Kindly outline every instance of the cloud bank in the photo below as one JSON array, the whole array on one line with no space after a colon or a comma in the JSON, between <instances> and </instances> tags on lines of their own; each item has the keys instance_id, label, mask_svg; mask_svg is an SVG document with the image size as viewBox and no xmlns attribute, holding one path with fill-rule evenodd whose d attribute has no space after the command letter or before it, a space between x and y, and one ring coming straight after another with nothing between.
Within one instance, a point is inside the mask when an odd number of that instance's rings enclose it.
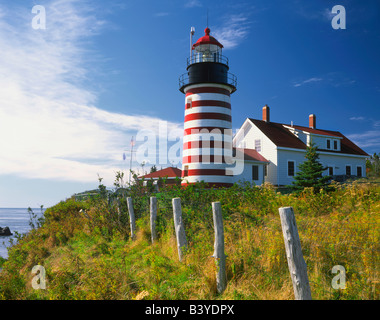
<instances>
[{"instance_id":1,"label":"cloud bank","mask_svg":"<svg viewBox=\"0 0 380 320\"><path fill-rule=\"evenodd\" d=\"M380 129L379 131L380 125L380 121L376 119L362 116L356 116L348 118L352 121L356 121L363 122L367 124L368 130L360 133L356 133L347 135L347 137L357 144L362 148L366 148L371 149L376 151L380 149Z\"/></svg>"},{"instance_id":2,"label":"cloud bank","mask_svg":"<svg viewBox=\"0 0 380 320\"><path fill-rule=\"evenodd\" d=\"M147 128L154 130L158 128L159 119L145 116L120 114L107 111L96 106L97 93L90 88L91 74L99 57L90 50L91 38L104 30L108 23L96 17L95 12L85 1L71 0L54 0L46 4L46 30L33 30L31 23L33 16L29 5L12 10L0 5L0 115L0 175L9 174L29 178L33 178L88 182L96 181L98 172L105 182L113 182L114 172L121 169L123 151L128 148L130 139L137 131ZM168 123L169 127L179 127L174 123Z\"/></svg>"}]
</instances>

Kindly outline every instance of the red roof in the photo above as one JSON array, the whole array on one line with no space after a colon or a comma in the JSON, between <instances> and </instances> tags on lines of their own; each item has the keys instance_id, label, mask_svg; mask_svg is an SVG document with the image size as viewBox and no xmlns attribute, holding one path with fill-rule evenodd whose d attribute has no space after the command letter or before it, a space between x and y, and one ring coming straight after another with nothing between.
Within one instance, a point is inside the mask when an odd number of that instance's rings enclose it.
<instances>
[{"instance_id":1,"label":"red roof","mask_svg":"<svg viewBox=\"0 0 380 320\"><path fill-rule=\"evenodd\" d=\"M324 130L310 128L310 127L299 126L297 125L293 125L293 128L315 134L331 136L340 137L340 136L336 134L336 132Z\"/></svg>"},{"instance_id":2,"label":"red roof","mask_svg":"<svg viewBox=\"0 0 380 320\"><path fill-rule=\"evenodd\" d=\"M250 161L254 161L269 162L268 160L261 155L254 149L249 149L243 148L245 149L240 148L236 148L236 150L240 152L243 151L244 153L244 160Z\"/></svg>"},{"instance_id":3,"label":"red roof","mask_svg":"<svg viewBox=\"0 0 380 320\"><path fill-rule=\"evenodd\" d=\"M263 120L250 119L250 121L256 125L276 146L283 147L299 149L306 149L306 144L304 143L287 129L285 126L291 126L283 124L271 122L261 121ZM311 133L337 137L341 138L341 147L340 151L329 150L321 149L318 150L322 151L327 151L333 153L341 153L348 154L361 155L368 156L368 154L342 134L340 132L327 130L318 129L314 129L307 127L297 126L293 125L293 128Z\"/></svg>"},{"instance_id":4,"label":"red roof","mask_svg":"<svg viewBox=\"0 0 380 320\"><path fill-rule=\"evenodd\" d=\"M284 147L302 149L306 149L306 145L299 139L281 124L279 123L269 122L253 119L249 119L277 146Z\"/></svg>"},{"instance_id":5,"label":"red roof","mask_svg":"<svg viewBox=\"0 0 380 320\"><path fill-rule=\"evenodd\" d=\"M140 176L139 179L146 178L144 179L149 179L167 178L172 178L179 177L180 179L182 172L182 170L177 168L171 167L169 167L164 169L142 176Z\"/></svg>"},{"instance_id":6,"label":"red roof","mask_svg":"<svg viewBox=\"0 0 380 320\"><path fill-rule=\"evenodd\" d=\"M142 176L140 176L139 179L147 179L170 178L177 178L175 177L181 178L182 172L182 170L177 168L171 167L170 167ZM268 162L268 160L267 160L255 150L251 149L233 148L240 152L244 150L244 160L251 161L257 161Z\"/></svg>"},{"instance_id":7,"label":"red roof","mask_svg":"<svg viewBox=\"0 0 380 320\"><path fill-rule=\"evenodd\" d=\"M214 37L210 36L210 29L207 27L205 30L205 36L202 37L198 39L196 43L194 44L193 45L192 49L200 45L207 44L211 44L219 46L221 48L223 48L223 45L217 41Z\"/></svg>"}]
</instances>

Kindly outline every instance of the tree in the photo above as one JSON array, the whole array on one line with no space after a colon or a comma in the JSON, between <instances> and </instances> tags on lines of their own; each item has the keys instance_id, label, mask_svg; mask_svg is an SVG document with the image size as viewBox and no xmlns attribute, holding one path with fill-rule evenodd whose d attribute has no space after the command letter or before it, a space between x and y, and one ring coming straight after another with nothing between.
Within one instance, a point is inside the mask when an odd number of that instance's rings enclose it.
<instances>
[{"instance_id":1,"label":"tree","mask_svg":"<svg viewBox=\"0 0 380 320\"><path fill-rule=\"evenodd\" d=\"M309 187L313 187L316 194L322 189L329 191L333 189L330 185L331 181L331 176L327 175L323 175L323 173L327 168L322 165L319 161L319 155L315 143L311 142L309 146L307 147L305 157L306 161L299 165L299 170L296 174L292 183L291 187L294 192L301 192L304 188Z\"/></svg>"},{"instance_id":2,"label":"tree","mask_svg":"<svg viewBox=\"0 0 380 320\"><path fill-rule=\"evenodd\" d=\"M380 158L378 154L374 153L374 155L369 157L371 158L366 160L366 167L369 171L369 175L374 176L380 176Z\"/></svg>"},{"instance_id":3,"label":"tree","mask_svg":"<svg viewBox=\"0 0 380 320\"><path fill-rule=\"evenodd\" d=\"M102 182L103 178L100 177L98 173L99 188L98 186L99 194L100 198L104 199L108 199L108 192L105 185L104 186Z\"/></svg>"}]
</instances>

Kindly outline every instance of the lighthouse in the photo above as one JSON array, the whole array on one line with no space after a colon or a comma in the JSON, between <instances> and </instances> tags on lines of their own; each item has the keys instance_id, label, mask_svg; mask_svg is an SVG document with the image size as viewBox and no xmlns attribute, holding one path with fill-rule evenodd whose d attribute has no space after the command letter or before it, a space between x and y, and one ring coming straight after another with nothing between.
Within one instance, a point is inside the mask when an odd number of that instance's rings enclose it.
<instances>
[{"instance_id":1,"label":"lighthouse","mask_svg":"<svg viewBox=\"0 0 380 320\"><path fill-rule=\"evenodd\" d=\"M187 72L180 77L179 81L180 91L185 94L185 106L182 175L182 185L203 181L209 186L221 187L233 185L233 177L227 169L232 156L232 137L231 104L230 96L236 89L236 77L229 72L228 58L222 55L223 45L210 35L210 30L207 26L204 37L199 38L197 42L191 45L190 56L187 61ZM195 32L191 29L191 36Z\"/></svg>"}]
</instances>

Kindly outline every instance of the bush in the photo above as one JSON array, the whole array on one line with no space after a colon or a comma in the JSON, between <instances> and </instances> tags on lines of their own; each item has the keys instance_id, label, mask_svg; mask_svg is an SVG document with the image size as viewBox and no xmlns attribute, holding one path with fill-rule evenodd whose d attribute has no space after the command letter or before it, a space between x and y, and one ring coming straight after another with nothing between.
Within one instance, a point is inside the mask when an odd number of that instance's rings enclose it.
<instances>
[{"instance_id":1,"label":"bush","mask_svg":"<svg viewBox=\"0 0 380 320\"><path fill-rule=\"evenodd\" d=\"M379 299L377 282L373 275L379 262L375 253L379 248L379 239L380 187L376 185L355 183L335 186L335 191L315 193L310 187L297 194L280 194L271 184L259 187L248 184L239 184L227 189L206 189L202 183L183 188L177 187L163 188L160 193L152 194L141 189L133 190L129 194L108 196L85 201L68 200L46 210L43 224L20 238L10 249L8 261L0 261L3 270L0 274L0 299L249 299L294 299L293 290L288 269L278 208L282 206L293 206L304 256L307 265L313 299ZM226 291L221 296L216 293L215 280L215 262L212 257L214 237L211 205L212 201L221 201L223 211L228 284ZM171 203L173 197L181 197L182 213L189 248L181 264L178 259ZM158 241L152 246L150 239L149 212L149 198L153 194L158 200ZM31 268L36 264L42 264L46 269L48 280L47 289L36 291L31 288ZM347 289L338 292L331 288L332 267L337 264L345 266L347 275ZM137 237L134 242L130 238L128 211L123 200L127 195L133 196L137 218Z\"/></svg>"}]
</instances>

